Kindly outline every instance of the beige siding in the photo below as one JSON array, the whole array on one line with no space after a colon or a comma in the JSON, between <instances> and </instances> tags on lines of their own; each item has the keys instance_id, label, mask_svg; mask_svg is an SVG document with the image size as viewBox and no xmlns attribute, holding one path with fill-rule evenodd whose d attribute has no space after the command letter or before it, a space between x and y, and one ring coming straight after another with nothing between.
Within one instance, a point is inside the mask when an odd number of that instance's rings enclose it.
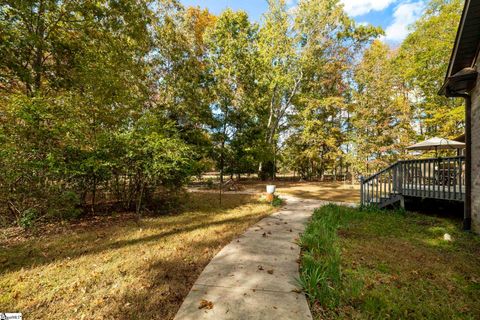
<instances>
[{"instance_id":1,"label":"beige siding","mask_svg":"<svg viewBox=\"0 0 480 320\"><path fill-rule=\"evenodd\" d=\"M472 230L480 234L480 80L479 80L476 87L472 93Z\"/></svg>"}]
</instances>

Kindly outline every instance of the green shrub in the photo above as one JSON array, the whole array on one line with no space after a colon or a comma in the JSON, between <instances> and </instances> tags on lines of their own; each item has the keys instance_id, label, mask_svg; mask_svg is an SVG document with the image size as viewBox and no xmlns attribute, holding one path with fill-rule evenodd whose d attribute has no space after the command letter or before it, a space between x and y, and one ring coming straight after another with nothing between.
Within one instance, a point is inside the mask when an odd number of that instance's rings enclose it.
<instances>
[{"instance_id":1,"label":"green shrub","mask_svg":"<svg viewBox=\"0 0 480 320\"><path fill-rule=\"evenodd\" d=\"M20 218L19 222L18 222L21 227L25 229L29 229L29 228L33 227L38 217L38 214L36 210L32 208L25 210Z\"/></svg>"},{"instance_id":2,"label":"green shrub","mask_svg":"<svg viewBox=\"0 0 480 320\"><path fill-rule=\"evenodd\" d=\"M278 207L282 206L283 202L283 198L282 200L279 196L275 195L273 200L271 204L273 205L271 206Z\"/></svg>"},{"instance_id":3,"label":"green shrub","mask_svg":"<svg viewBox=\"0 0 480 320\"><path fill-rule=\"evenodd\" d=\"M51 204L47 212L47 217L68 220L78 218L82 213L82 209L80 209L80 199L77 193L70 191L64 191L59 194L56 198L51 200Z\"/></svg>"},{"instance_id":4,"label":"green shrub","mask_svg":"<svg viewBox=\"0 0 480 320\"><path fill-rule=\"evenodd\" d=\"M214 182L212 178L208 178L206 181L207 188L209 189L213 189L214 187Z\"/></svg>"}]
</instances>

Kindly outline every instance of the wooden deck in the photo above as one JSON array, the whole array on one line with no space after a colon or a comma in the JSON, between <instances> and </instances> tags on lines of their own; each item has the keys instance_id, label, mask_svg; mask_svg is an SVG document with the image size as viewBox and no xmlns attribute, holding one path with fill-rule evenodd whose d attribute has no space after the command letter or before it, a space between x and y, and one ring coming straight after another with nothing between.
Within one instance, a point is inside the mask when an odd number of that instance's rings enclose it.
<instances>
[{"instance_id":1,"label":"wooden deck","mask_svg":"<svg viewBox=\"0 0 480 320\"><path fill-rule=\"evenodd\" d=\"M460 201L464 201L465 197L465 186L424 185L419 186L411 185L405 185L403 189L403 195L406 196L426 198L438 199Z\"/></svg>"},{"instance_id":2,"label":"wooden deck","mask_svg":"<svg viewBox=\"0 0 480 320\"><path fill-rule=\"evenodd\" d=\"M365 179L362 179L361 186L361 204L374 204L383 207L398 201L403 201L403 197L413 197L437 199L453 201L465 201L464 157L453 157L451 158L443 158L410 160L400 161L381 171Z\"/></svg>"}]
</instances>

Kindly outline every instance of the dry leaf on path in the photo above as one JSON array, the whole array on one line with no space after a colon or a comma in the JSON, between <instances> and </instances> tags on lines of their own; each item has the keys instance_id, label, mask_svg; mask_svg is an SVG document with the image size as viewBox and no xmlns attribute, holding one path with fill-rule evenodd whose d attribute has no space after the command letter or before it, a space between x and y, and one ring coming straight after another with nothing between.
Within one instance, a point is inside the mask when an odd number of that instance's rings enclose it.
<instances>
[{"instance_id":1,"label":"dry leaf on path","mask_svg":"<svg viewBox=\"0 0 480 320\"><path fill-rule=\"evenodd\" d=\"M205 309L209 310L213 309L213 302L203 299L202 299L199 306L199 309Z\"/></svg>"}]
</instances>

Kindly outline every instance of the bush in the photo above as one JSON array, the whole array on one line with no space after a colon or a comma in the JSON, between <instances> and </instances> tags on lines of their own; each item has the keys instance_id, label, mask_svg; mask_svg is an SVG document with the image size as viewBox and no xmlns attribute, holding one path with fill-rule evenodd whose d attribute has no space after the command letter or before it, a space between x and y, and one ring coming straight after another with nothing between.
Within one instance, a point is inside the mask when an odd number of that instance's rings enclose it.
<instances>
[{"instance_id":1,"label":"bush","mask_svg":"<svg viewBox=\"0 0 480 320\"><path fill-rule=\"evenodd\" d=\"M47 217L62 219L68 220L78 218L82 214L82 210L80 207L81 202L79 196L75 192L69 191L62 192L57 198L51 200L51 205L47 212Z\"/></svg>"},{"instance_id":2,"label":"bush","mask_svg":"<svg viewBox=\"0 0 480 320\"><path fill-rule=\"evenodd\" d=\"M95 137L95 141L86 140L84 134L88 127L82 118L75 118L75 104L66 97L38 97L32 98L19 95L6 100L0 116L0 196L0 221L1 225L18 224L25 217L24 225L29 226L35 221L51 219L70 219L78 217L87 206L93 205L92 211L98 206L122 205L122 210L141 210L149 206L149 192L154 193L161 189L175 190L185 185L196 171L194 165L197 158L192 146L183 140L174 124L166 121L155 113L146 113L134 122L130 130L113 130L99 131ZM28 217L33 217L28 208L35 208L36 212L35 220ZM101 197L107 194L110 198Z\"/></svg>"},{"instance_id":3,"label":"bush","mask_svg":"<svg viewBox=\"0 0 480 320\"><path fill-rule=\"evenodd\" d=\"M209 189L213 189L214 187L214 182L212 178L208 178L206 181L207 188Z\"/></svg>"},{"instance_id":4,"label":"bush","mask_svg":"<svg viewBox=\"0 0 480 320\"><path fill-rule=\"evenodd\" d=\"M20 226L25 229L29 229L29 228L33 227L38 217L38 213L37 212L35 209L26 209L22 214L19 221L18 222L19 226Z\"/></svg>"}]
</instances>

